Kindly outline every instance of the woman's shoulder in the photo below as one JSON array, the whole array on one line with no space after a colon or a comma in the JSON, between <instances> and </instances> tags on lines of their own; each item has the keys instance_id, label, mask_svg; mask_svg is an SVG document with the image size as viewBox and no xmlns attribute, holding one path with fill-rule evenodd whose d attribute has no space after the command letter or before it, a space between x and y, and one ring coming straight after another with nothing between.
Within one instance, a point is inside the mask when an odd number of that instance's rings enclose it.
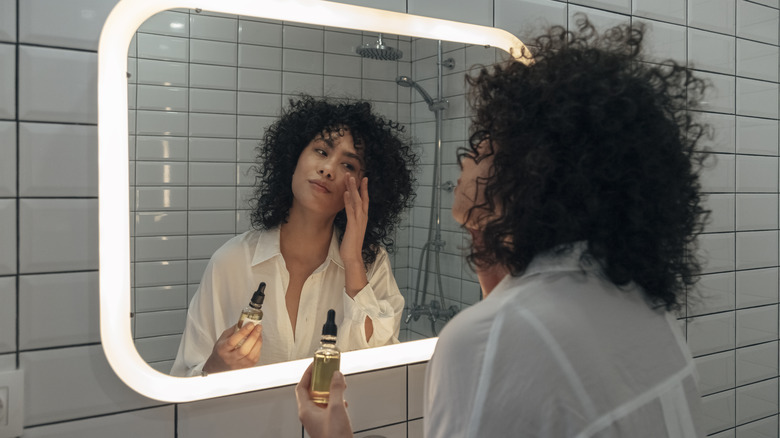
<instances>
[{"instance_id":1,"label":"woman's shoulder","mask_svg":"<svg viewBox=\"0 0 780 438\"><path fill-rule=\"evenodd\" d=\"M237 263L244 260L251 260L253 254L257 245L258 240L264 231L250 230L237 235L228 240L217 249L212 256L211 261L216 265Z\"/></svg>"},{"instance_id":2,"label":"woman's shoulder","mask_svg":"<svg viewBox=\"0 0 780 438\"><path fill-rule=\"evenodd\" d=\"M483 300L461 311L450 321L445 326L440 334L440 343L446 344L451 343L455 345L465 342L474 345L482 345L486 342L497 314L501 311L501 307L490 300Z\"/></svg>"}]
</instances>

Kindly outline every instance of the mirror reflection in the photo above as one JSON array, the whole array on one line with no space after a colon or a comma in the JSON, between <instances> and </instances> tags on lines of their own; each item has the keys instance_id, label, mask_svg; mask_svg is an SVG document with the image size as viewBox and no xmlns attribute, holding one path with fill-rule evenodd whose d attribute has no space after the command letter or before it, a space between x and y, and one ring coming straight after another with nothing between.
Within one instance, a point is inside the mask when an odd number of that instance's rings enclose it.
<instances>
[{"instance_id":1,"label":"mirror reflection","mask_svg":"<svg viewBox=\"0 0 780 438\"><path fill-rule=\"evenodd\" d=\"M252 204L255 194L257 149L267 128L303 93L337 103L345 99L371 101L375 114L401 124L419 160L414 205L402 213L400 224L393 231L387 261L403 301L392 338L403 341L435 336L449 318L481 297L475 276L462 260L463 234L450 215L453 187L458 174L455 150L466 143L468 123L464 75L470 66L492 63L504 56L491 48L252 18L181 9L156 14L139 29L129 52L131 248L134 335L139 353L157 370L168 373L174 363L187 319L187 311L215 251L252 228ZM262 279L246 277L238 309L223 317L234 324ZM317 319L307 325L306 334L317 343L326 313L316 311ZM270 301L264 302L264 331L269 323ZM301 319L286 319L288 328ZM287 305L278 298L273 306ZM323 132L327 139L335 131Z\"/></svg>"}]
</instances>

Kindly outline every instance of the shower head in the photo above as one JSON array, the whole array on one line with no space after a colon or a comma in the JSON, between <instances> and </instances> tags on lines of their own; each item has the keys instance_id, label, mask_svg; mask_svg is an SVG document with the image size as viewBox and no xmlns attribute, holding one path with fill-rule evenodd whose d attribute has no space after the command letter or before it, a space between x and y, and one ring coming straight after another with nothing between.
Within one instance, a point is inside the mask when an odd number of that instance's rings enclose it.
<instances>
[{"instance_id":1,"label":"shower head","mask_svg":"<svg viewBox=\"0 0 780 438\"><path fill-rule=\"evenodd\" d=\"M399 86L406 87L410 87L416 89L423 98L429 107L430 108L434 105L434 101L426 91L418 84L413 80L407 76L400 76L396 78L396 82Z\"/></svg>"},{"instance_id":2,"label":"shower head","mask_svg":"<svg viewBox=\"0 0 780 438\"><path fill-rule=\"evenodd\" d=\"M402 51L392 47L384 45L381 34L379 34L378 39L375 43L365 43L355 48L357 54L362 57L365 58L377 60L385 60L394 61L400 59L403 55Z\"/></svg>"}]
</instances>

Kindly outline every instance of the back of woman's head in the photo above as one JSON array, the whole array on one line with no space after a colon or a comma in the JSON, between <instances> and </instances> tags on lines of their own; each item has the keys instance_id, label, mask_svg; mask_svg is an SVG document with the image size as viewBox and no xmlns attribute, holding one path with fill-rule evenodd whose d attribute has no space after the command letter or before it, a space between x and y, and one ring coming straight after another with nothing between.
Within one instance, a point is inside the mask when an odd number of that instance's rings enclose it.
<instances>
[{"instance_id":1,"label":"back of woman's head","mask_svg":"<svg viewBox=\"0 0 780 438\"><path fill-rule=\"evenodd\" d=\"M698 175L701 161L695 147L705 128L693 121L687 110L703 96L704 82L692 77L689 70L669 60L657 65L645 59L641 50L644 30L640 27L619 26L599 35L588 21L580 16L576 33L556 26L533 42L531 63L514 61L482 70L468 80L473 87L471 101L475 112L472 129L472 145L488 137L495 153L493 171L484 185L489 205L481 206L500 212L484 227L483 245L472 250L470 261L479 265L498 263L508 266L513 274L521 274L536 254L579 241L588 242L588 255L599 261L609 279L619 286L634 282L643 287L651 301L668 309L679 308L685 286L693 283L700 267L694 255L695 235L700 232L705 215L700 202Z\"/></svg>"}]
</instances>

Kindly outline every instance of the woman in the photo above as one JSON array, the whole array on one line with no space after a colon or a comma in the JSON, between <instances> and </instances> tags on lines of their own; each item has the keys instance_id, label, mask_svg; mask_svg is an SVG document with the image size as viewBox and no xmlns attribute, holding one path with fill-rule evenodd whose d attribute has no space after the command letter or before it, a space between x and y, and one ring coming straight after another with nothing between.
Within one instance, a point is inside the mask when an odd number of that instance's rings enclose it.
<instances>
[{"instance_id":1,"label":"woman","mask_svg":"<svg viewBox=\"0 0 780 438\"><path fill-rule=\"evenodd\" d=\"M387 253L383 247L393 244L391 236L402 210L408 206L412 195L414 156L408 143L401 136L400 126L372 113L370 103L331 102L304 96L290 105L278 120L267 129L260 150L257 167L259 173L252 219L253 229L232 239L215 252L207 267L199 288L189 307L186 326L171 374L183 377L310 357L317 346L328 309L335 308L339 327L339 349L350 350L397 343L404 301L393 277ZM236 330L239 315L261 282L266 282L263 325L247 324Z\"/></svg>"},{"instance_id":2,"label":"woman","mask_svg":"<svg viewBox=\"0 0 780 438\"><path fill-rule=\"evenodd\" d=\"M704 128L692 121L686 110L701 97L705 85L676 63L648 64L641 54L642 27L621 26L598 36L592 25L580 17L576 33L557 27L533 41L533 63L512 62L481 71L470 79L474 112L471 147L459 156L462 170L453 205L453 216L472 236L469 260L477 272L485 300L457 315L443 330L427 370L424 407L425 437L589 437L593 436L678 437L703 436L698 423L700 404L692 359L672 312L684 307L686 287L693 284L700 267L694 255L694 242L706 215L700 204L698 173L701 160L695 148ZM342 398L344 377L337 373L329 406L324 410L311 403L307 393L309 370L297 388L300 419L313 438L352 436Z\"/></svg>"}]
</instances>

